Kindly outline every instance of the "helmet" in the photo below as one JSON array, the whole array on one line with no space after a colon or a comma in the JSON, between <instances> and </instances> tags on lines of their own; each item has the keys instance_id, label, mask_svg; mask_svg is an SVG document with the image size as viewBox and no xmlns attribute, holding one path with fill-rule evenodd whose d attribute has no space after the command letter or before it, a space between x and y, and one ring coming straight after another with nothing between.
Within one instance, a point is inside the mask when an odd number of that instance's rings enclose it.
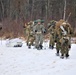
<instances>
[{"instance_id":1,"label":"helmet","mask_svg":"<svg viewBox=\"0 0 76 75\"><path fill-rule=\"evenodd\" d=\"M41 19L38 19L37 22L41 22Z\"/></svg>"}]
</instances>

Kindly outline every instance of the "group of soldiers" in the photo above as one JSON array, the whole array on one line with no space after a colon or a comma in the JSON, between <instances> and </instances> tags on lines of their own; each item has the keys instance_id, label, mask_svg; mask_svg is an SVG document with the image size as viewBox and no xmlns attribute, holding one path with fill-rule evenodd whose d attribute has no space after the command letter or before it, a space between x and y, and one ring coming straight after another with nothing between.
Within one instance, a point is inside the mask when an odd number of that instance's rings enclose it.
<instances>
[{"instance_id":1,"label":"group of soldiers","mask_svg":"<svg viewBox=\"0 0 76 75\"><path fill-rule=\"evenodd\" d=\"M35 48L38 50L41 50L43 47L43 42L45 34L50 33L49 38L50 39L49 43L49 47L50 49L54 49L55 44L56 46L56 55L63 59L64 57L68 58L69 56L69 51L71 47L71 38L73 34L73 31L71 26L68 22L63 20L64 19L60 19L59 21L52 20L47 24L47 28L45 28L44 21L45 20L41 20L39 19L37 20L28 22L27 25L25 23L25 28L27 36L27 44L28 48L31 48L32 45L36 47Z\"/></svg>"},{"instance_id":2,"label":"group of soldiers","mask_svg":"<svg viewBox=\"0 0 76 75\"><path fill-rule=\"evenodd\" d=\"M39 50L43 49L43 42L45 38L43 37L47 34L50 33L49 38L49 47L50 49L54 49L55 45L56 47L56 55L63 59L64 57L68 58L69 56L69 51L71 47L71 38L73 35L73 30L70 24L66 21L62 19L58 20L60 21L51 20L47 25L45 29L44 20L39 19L37 20L28 22L27 25L25 22L24 31L27 33L25 33L27 37L27 44L28 48L31 48L31 46L35 46L36 49ZM0 23L0 30L2 30L2 26Z\"/></svg>"},{"instance_id":3,"label":"group of soldiers","mask_svg":"<svg viewBox=\"0 0 76 75\"><path fill-rule=\"evenodd\" d=\"M44 20L42 20L38 19L38 20L28 22L27 25L25 23L25 27L27 38L27 44L28 48L32 48L31 47L33 44L37 50L38 50L42 49L43 45L42 47L43 41L43 37L46 32L46 30L44 26Z\"/></svg>"},{"instance_id":4,"label":"group of soldiers","mask_svg":"<svg viewBox=\"0 0 76 75\"><path fill-rule=\"evenodd\" d=\"M60 53L62 55L59 57L63 59L64 57L68 58L69 56L69 51L71 47L71 38L73 35L73 30L71 26L68 22L61 19L62 20L56 21L53 20L49 22L51 23L48 24L48 29L50 33L50 37L49 48L53 49L55 44L56 44L56 54L58 57Z\"/></svg>"}]
</instances>

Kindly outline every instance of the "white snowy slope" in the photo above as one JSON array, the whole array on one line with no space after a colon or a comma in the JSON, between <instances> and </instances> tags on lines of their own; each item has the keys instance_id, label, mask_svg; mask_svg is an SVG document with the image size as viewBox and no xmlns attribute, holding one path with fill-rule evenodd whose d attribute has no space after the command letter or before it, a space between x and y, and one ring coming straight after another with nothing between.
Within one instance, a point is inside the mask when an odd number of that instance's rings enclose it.
<instances>
[{"instance_id":1,"label":"white snowy slope","mask_svg":"<svg viewBox=\"0 0 76 75\"><path fill-rule=\"evenodd\" d=\"M52 50L48 48L48 44L46 41L47 44L44 44L46 49L41 50L37 50L32 47L31 49L27 49L29 48L27 47L25 42L23 40L23 46L21 47L7 47L6 44L6 40L2 40L1 42L0 40L0 75L76 75L76 44L72 44L72 47L70 51L70 55L69 59L63 58L65 59L59 59L61 58L55 55L56 50L54 49Z\"/></svg>"}]
</instances>

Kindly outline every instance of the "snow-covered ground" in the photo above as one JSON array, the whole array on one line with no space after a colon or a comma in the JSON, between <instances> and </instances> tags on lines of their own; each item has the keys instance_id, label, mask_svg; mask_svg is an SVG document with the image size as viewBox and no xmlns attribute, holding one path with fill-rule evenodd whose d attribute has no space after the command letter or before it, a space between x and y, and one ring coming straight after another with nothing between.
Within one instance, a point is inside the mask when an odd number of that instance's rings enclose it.
<instances>
[{"instance_id":1,"label":"snow-covered ground","mask_svg":"<svg viewBox=\"0 0 76 75\"><path fill-rule=\"evenodd\" d=\"M1 42L0 40L0 75L76 75L76 44L72 44L72 47L70 51L70 55L69 59L60 59L60 57L56 56L55 53L56 50L54 49L52 50L48 48L48 43L46 42L47 44L45 45L46 49L45 48L42 50L37 50L32 47L32 49L28 49L28 47L27 47L25 42L23 40L23 46L21 47L6 47L6 40L2 40Z\"/></svg>"}]
</instances>

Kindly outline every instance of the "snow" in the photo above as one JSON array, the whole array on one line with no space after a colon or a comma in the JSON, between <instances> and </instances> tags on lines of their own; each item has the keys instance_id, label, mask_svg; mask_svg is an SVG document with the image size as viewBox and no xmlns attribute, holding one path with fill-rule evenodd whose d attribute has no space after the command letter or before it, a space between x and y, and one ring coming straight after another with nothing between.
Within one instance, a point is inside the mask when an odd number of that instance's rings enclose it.
<instances>
[{"instance_id":1,"label":"snow","mask_svg":"<svg viewBox=\"0 0 76 75\"><path fill-rule=\"evenodd\" d=\"M55 55L56 49L51 50L51 49L48 48L48 42L46 42L47 44L44 43L43 45L45 45L43 50L37 50L33 48L35 47L33 47L30 49L28 49L27 45L26 47L26 42L24 41L22 41L23 45L22 47L7 47L6 44L6 40L2 40L1 42L0 40L0 75L76 75L76 49L75 51L76 47L76 44L72 44L72 47L70 51L70 57L68 59L64 58L65 59L59 59L61 58Z\"/></svg>"}]
</instances>

